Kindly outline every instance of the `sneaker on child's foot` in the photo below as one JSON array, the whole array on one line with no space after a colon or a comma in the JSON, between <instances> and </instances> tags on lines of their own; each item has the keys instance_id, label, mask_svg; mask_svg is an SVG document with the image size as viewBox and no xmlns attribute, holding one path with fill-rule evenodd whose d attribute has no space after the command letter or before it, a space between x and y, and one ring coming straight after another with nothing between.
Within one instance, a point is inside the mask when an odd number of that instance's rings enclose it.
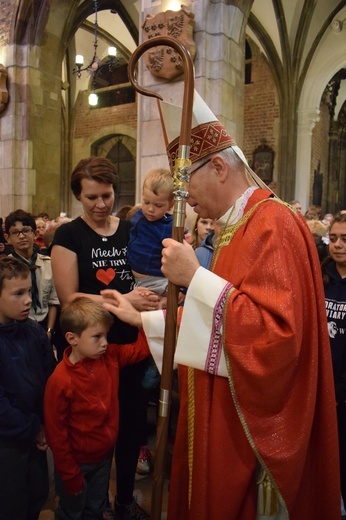
<instances>
[{"instance_id":1,"label":"sneaker on child's foot","mask_svg":"<svg viewBox=\"0 0 346 520\"><path fill-rule=\"evenodd\" d=\"M125 506L115 503L114 512L115 510L115 520L149 520L150 516L139 506L135 499L130 505Z\"/></svg>"},{"instance_id":2,"label":"sneaker on child's foot","mask_svg":"<svg viewBox=\"0 0 346 520\"><path fill-rule=\"evenodd\" d=\"M141 446L140 449L138 461L136 471L138 474L143 475L149 474L151 469L151 453L148 447L146 446Z\"/></svg>"}]
</instances>

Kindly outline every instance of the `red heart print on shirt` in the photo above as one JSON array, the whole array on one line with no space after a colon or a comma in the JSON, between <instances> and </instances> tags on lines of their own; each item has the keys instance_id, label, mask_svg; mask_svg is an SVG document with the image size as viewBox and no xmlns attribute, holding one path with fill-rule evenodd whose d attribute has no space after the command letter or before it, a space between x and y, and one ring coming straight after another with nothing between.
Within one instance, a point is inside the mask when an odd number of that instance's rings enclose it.
<instances>
[{"instance_id":1,"label":"red heart print on shirt","mask_svg":"<svg viewBox=\"0 0 346 520\"><path fill-rule=\"evenodd\" d=\"M96 272L96 278L103 283L108 286L113 279L115 278L116 274L115 270L111 268L106 269L108 270L100 269Z\"/></svg>"}]
</instances>

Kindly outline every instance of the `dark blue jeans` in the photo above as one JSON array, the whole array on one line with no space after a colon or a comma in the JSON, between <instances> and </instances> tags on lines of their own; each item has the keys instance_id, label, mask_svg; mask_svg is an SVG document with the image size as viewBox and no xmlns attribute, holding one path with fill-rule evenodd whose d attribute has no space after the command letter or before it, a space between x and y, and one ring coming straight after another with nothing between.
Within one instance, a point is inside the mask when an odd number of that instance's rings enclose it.
<instances>
[{"instance_id":1,"label":"dark blue jeans","mask_svg":"<svg viewBox=\"0 0 346 520\"><path fill-rule=\"evenodd\" d=\"M112 459L112 452L108 457L100 463L88 464L81 464L80 467L84 477L85 485L83 492L77 495L70 495L65 492L63 483L59 474L55 473L55 485L56 493L59 497L59 504L55 514L55 520L95 520L101 518L107 506L108 489Z\"/></svg>"},{"instance_id":2,"label":"dark blue jeans","mask_svg":"<svg viewBox=\"0 0 346 520\"><path fill-rule=\"evenodd\" d=\"M37 520L41 510L48 497L49 489L49 484L47 464L47 457L45 451L39 451L33 443L29 441L0 441L0 520L7 520L11 519L22 520Z\"/></svg>"}]
</instances>

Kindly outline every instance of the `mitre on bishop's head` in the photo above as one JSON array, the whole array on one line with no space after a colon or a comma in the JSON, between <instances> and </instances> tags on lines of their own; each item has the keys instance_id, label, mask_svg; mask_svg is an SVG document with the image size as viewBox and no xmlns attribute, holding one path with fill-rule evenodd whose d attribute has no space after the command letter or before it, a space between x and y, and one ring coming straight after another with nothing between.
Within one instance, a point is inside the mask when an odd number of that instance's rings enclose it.
<instances>
[{"instance_id":1,"label":"mitre on bishop's head","mask_svg":"<svg viewBox=\"0 0 346 520\"><path fill-rule=\"evenodd\" d=\"M244 164L246 169L247 174L251 177L255 184L263 188L268 189L261 179L257 176L249 166L247 161L242 151L237 145L235 141L228 133L223 125L217 118L195 89L191 129L190 161L193 163L207 156L225 149L231 147ZM160 117L167 148L167 153L173 172L175 163L179 150L179 138L181 129L182 107L159 100Z\"/></svg>"}]
</instances>

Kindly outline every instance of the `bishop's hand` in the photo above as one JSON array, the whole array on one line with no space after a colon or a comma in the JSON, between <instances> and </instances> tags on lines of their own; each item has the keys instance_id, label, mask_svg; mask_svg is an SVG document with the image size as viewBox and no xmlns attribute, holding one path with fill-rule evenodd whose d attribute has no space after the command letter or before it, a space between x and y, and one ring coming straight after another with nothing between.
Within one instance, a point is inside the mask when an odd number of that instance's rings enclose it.
<instances>
[{"instance_id":1,"label":"bishop's hand","mask_svg":"<svg viewBox=\"0 0 346 520\"><path fill-rule=\"evenodd\" d=\"M162 252L162 263L161 272L174 284L183 287L188 287L195 273L200 266L198 260L192 247L185 241L181 243L173 239L168 238L163 240L162 244L164 248Z\"/></svg>"},{"instance_id":2,"label":"bishop's hand","mask_svg":"<svg viewBox=\"0 0 346 520\"><path fill-rule=\"evenodd\" d=\"M117 291L115 290L107 289L100 292L103 299L103 306L110 312L116 316L121 320L133 326L140 328L142 327L141 313L135 309L135 307L128 301L126 297Z\"/></svg>"}]
</instances>

